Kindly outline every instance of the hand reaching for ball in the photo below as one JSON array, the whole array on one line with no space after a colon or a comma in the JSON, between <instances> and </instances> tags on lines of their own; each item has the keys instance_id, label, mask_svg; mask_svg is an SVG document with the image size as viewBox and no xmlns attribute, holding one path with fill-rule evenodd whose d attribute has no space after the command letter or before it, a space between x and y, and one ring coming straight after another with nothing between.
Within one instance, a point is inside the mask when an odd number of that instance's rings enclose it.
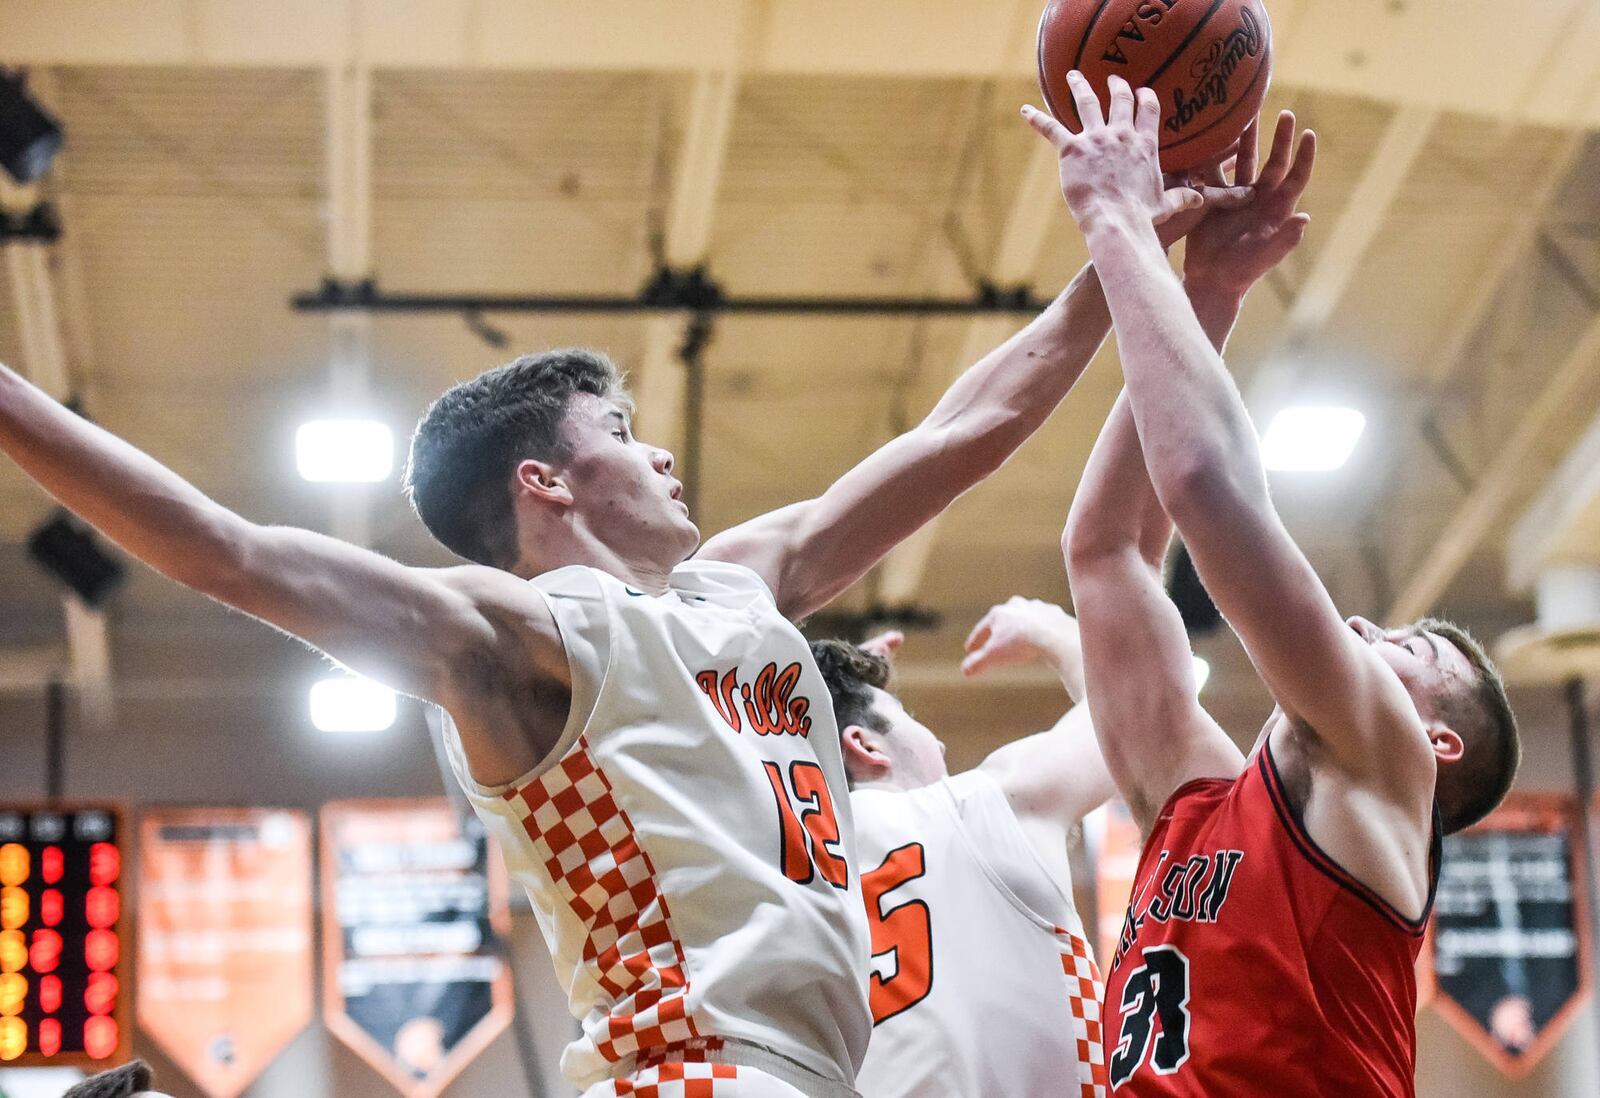
<instances>
[{"instance_id":1,"label":"hand reaching for ball","mask_svg":"<svg viewBox=\"0 0 1600 1098\"><path fill-rule=\"evenodd\" d=\"M1250 202L1250 189L1206 180L1198 187L1185 182L1170 187L1160 171L1158 147L1159 104L1150 89L1135 90L1119 76L1110 78L1110 114L1106 116L1096 95L1082 74L1074 70L1067 78L1084 129L1076 135L1051 116L1029 105L1023 108L1024 119L1058 151L1063 194L1079 228L1086 232L1107 219L1124 219L1159 226L1178 219L1176 227L1186 231L1198 222L1194 215L1208 207L1234 208ZM1182 232L1162 234L1162 243L1169 246Z\"/></svg>"},{"instance_id":2,"label":"hand reaching for ball","mask_svg":"<svg viewBox=\"0 0 1600 1098\"><path fill-rule=\"evenodd\" d=\"M1246 207L1208 211L1188 233L1184 265L1185 279L1207 290L1240 297L1298 246L1310 224L1310 216L1296 209L1311 179L1317 152L1316 134L1304 130L1296 141L1296 117L1286 110L1278 118L1270 153L1258 172L1258 122L1253 122L1242 137L1233 170L1233 186L1251 188L1255 197ZM1210 187L1227 186L1226 169L1219 165L1202 178Z\"/></svg>"}]
</instances>

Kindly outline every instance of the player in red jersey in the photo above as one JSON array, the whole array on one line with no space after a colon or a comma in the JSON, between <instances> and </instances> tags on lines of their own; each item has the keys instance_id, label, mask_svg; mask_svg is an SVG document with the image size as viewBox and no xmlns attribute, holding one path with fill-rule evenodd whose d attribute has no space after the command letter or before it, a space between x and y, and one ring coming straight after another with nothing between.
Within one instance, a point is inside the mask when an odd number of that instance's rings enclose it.
<instances>
[{"instance_id":1,"label":"player in red jersey","mask_svg":"<svg viewBox=\"0 0 1600 1098\"><path fill-rule=\"evenodd\" d=\"M1510 786L1520 756L1515 726L1500 680L1478 646L1454 626L1429 621L1393 631L1339 615L1320 580L1281 524L1268 493L1255 432L1218 353L1247 287L1298 243L1309 219L1294 210L1310 176L1316 141L1309 132L1296 141L1293 115L1280 119L1271 154L1257 175L1254 131L1242 142L1236 178L1257 188L1250 207L1205 220L1190 238L1185 263L1187 297L1142 214L1160 194L1156 97L1113 78L1109 122L1081 74L1072 75L1072 90L1087 129L1078 137L1031 109L1027 117L1060 151L1063 189L1101 275L1117 331L1127 387L1101 435L1069 521L1065 545L1083 639L1093 720L1110 770L1147 835L1121 942L1106 982L1107 1051L1113 1089L1132 1096L1413 1095L1415 961L1437 874L1440 833L1462 829L1491 811ZM1203 579L1278 704L1248 761L1197 703L1183 625L1161 586L1160 569L1175 524Z\"/></svg>"}]
</instances>

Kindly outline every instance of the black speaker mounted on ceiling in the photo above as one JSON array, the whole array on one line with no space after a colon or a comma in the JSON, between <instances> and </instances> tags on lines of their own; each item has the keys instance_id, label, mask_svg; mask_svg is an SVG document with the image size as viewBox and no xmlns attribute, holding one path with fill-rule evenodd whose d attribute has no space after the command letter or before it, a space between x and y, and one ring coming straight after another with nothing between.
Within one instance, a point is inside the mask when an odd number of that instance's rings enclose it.
<instances>
[{"instance_id":1,"label":"black speaker mounted on ceiling","mask_svg":"<svg viewBox=\"0 0 1600 1098\"><path fill-rule=\"evenodd\" d=\"M41 178L64 143L64 132L59 122L41 108L26 90L25 76L16 71L0 69L0 165L20 184L27 185Z\"/></svg>"},{"instance_id":2,"label":"black speaker mounted on ceiling","mask_svg":"<svg viewBox=\"0 0 1600 1098\"><path fill-rule=\"evenodd\" d=\"M94 532L66 511L59 511L31 533L27 544L30 557L45 570L73 591L90 607L101 606L125 580L125 569L120 562L106 553Z\"/></svg>"}]
</instances>

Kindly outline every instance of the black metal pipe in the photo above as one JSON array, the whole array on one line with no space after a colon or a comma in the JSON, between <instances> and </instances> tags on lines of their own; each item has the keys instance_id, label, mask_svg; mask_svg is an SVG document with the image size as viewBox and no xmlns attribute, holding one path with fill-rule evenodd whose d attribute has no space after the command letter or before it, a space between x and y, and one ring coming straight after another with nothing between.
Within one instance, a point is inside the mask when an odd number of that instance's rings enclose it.
<instances>
[{"instance_id":1,"label":"black metal pipe","mask_svg":"<svg viewBox=\"0 0 1600 1098\"><path fill-rule=\"evenodd\" d=\"M60 800L64 793L64 748L66 713L66 686L59 680L52 680L46 688L46 708L45 731L46 764L45 785L47 799L53 803Z\"/></svg>"},{"instance_id":2,"label":"black metal pipe","mask_svg":"<svg viewBox=\"0 0 1600 1098\"><path fill-rule=\"evenodd\" d=\"M1596 978L1600 980L1600 882L1597 878L1597 859L1600 855L1600 830L1596 824L1595 778L1589 728L1586 684L1582 678L1574 678L1567 683L1566 693L1569 715L1575 791L1579 800L1581 827L1577 836L1586 884L1591 950L1590 964L1596 969Z\"/></svg>"},{"instance_id":3,"label":"black metal pipe","mask_svg":"<svg viewBox=\"0 0 1600 1098\"><path fill-rule=\"evenodd\" d=\"M982 294L970 299L923 297L791 297L769 296L733 297L697 304L627 295L576 296L385 293L332 293L324 291L293 296L291 307L300 312L443 313L525 313L628 314L697 313L759 315L906 316L1035 315L1050 303L1025 293Z\"/></svg>"}]
</instances>

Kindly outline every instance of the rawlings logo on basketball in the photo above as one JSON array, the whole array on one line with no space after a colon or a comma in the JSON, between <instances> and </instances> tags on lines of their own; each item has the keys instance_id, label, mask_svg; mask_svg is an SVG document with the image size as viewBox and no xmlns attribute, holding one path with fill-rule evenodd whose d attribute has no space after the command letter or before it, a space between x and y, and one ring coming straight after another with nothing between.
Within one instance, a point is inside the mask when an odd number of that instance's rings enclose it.
<instances>
[{"instance_id":1,"label":"rawlings logo on basketball","mask_svg":"<svg viewBox=\"0 0 1600 1098\"><path fill-rule=\"evenodd\" d=\"M1213 41L1191 65L1191 74L1195 82L1194 91L1186 92L1181 86L1173 90L1173 109L1164 126L1173 133L1180 133L1209 107L1228 103L1230 80L1244 59L1257 56L1261 49L1263 40L1259 27L1249 7L1241 10L1241 26L1224 38Z\"/></svg>"},{"instance_id":2,"label":"rawlings logo on basketball","mask_svg":"<svg viewBox=\"0 0 1600 1098\"><path fill-rule=\"evenodd\" d=\"M793 694L802 670L800 663L792 663L780 672L775 663L768 663L751 682L739 683L736 668L719 676L715 670L705 670L696 674L696 682L711 702L713 707L734 732L742 733L745 723L757 735L791 735L808 737L812 722L807 715L812 704L807 697Z\"/></svg>"}]
</instances>

